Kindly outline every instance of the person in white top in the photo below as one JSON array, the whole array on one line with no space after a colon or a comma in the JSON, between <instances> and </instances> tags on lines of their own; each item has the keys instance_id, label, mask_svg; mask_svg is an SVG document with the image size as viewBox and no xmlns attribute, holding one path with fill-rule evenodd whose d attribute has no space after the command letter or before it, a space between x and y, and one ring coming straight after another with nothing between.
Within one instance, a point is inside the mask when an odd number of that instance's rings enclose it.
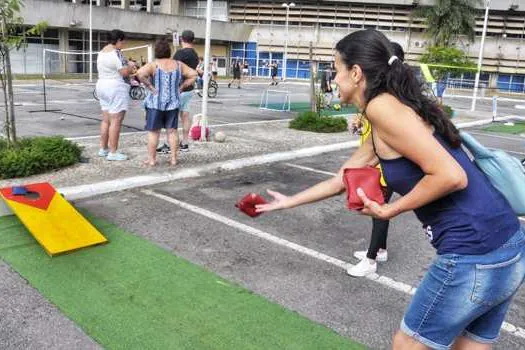
<instances>
[{"instance_id":1,"label":"person in white top","mask_svg":"<svg viewBox=\"0 0 525 350\"><path fill-rule=\"evenodd\" d=\"M125 40L125 36L123 32L119 30L114 30L109 33L108 44L99 52L97 60L98 80L96 86L96 91L100 104L103 116L101 127L100 149L98 155L112 161L126 160L127 156L117 151L121 126L127 110L129 101L129 86L124 79L133 73L136 69L133 63L124 62L120 49L124 46Z\"/></svg>"},{"instance_id":2,"label":"person in white top","mask_svg":"<svg viewBox=\"0 0 525 350\"><path fill-rule=\"evenodd\" d=\"M212 60L210 63L210 68L212 75L213 79L216 80L218 75L218 64L217 59L214 55L212 58Z\"/></svg>"}]
</instances>

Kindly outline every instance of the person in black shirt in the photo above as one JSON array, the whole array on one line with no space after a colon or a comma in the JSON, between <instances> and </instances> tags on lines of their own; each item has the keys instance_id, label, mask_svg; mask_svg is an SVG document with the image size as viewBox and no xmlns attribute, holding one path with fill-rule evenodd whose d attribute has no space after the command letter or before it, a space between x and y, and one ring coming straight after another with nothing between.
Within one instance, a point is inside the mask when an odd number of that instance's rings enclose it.
<instances>
[{"instance_id":1,"label":"person in black shirt","mask_svg":"<svg viewBox=\"0 0 525 350\"><path fill-rule=\"evenodd\" d=\"M182 140L179 146L180 151L186 152L189 151L188 141L189 137L189 132L191 127L190 112L190 103L194 93L193 92L194 86L191 85L181 91L180 96L180 116L183 126L183 131ZM181 36L181 42L182 48L176 51L173 57L174 60L182 62L195 71L199 63L199 56L193 47L194 37L193 31L189 30L184 30ZM169 145L165 144L156 150L162 153L170 153Z\"/></svg>"},{"instance_id":2,"label":"person in black shirt","mask_svg":"<svg viewBox=\"0 0 525 350\"><path fill-rule=\"evenodd\" d=\"M237 88L240 89L241 87L241 71L242 69L240 60L236 60L233 64L232 66L233 78L228 84L228 88L230 88L232 84L236 81L237 81Z\"/></svg>"},{"instance_id":3,"label":"person in black shirt","mask_svg":"<svg viewBox=\"0 0 525 350\"><path fill-rule=\"evenodd\" d=\"M277 85L278 83L277 79L278 69L278 65L277 61L273 61L275 62L269 64L268 66L271 70L271 78L272 80L271 85Z\"/></svg>"}]
</instances>

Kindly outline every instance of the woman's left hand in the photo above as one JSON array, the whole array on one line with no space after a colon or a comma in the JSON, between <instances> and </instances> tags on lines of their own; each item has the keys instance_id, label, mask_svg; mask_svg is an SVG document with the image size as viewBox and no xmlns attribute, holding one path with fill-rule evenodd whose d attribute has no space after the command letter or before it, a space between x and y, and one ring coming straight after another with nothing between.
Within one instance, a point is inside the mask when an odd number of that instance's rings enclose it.
<instances>
[{"instance_id":1,"label":"woman's left hand","mask_svg":"<svg viewBox=\"0 0 525 350\"><path fill-rule=\"evenodd\" d=\"M387 220L393 217L394 215L392 208L390 204L386 203L382 205L376 202L369 199L361 188L357 188L357 194L364 203L364 208L359 212L363 215L367 215L378 219Z\"/></svg>"}]
</instances>

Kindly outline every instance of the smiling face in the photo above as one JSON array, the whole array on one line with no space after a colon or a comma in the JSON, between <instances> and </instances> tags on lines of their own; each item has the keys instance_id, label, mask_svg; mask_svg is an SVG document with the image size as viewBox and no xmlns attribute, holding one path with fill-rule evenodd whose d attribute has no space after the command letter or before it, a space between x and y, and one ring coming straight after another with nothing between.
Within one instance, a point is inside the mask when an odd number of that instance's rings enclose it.
<instances>
[{"instance_id":1,"label":"smiling face","mask_svg":"<svg viewBox=\"0 0 525 350\"><path fill-rule=\"evenodd\" d=\"M341 102L345 104L351 103L355 105L359 108L363 108L364 94L366 86L366 83L364 75L361 69L357 64L349 68L341 57L340 53L336 53L335 58L335 63L336 75L334 81L337 84Z\"/></svg>"}]
</instances>

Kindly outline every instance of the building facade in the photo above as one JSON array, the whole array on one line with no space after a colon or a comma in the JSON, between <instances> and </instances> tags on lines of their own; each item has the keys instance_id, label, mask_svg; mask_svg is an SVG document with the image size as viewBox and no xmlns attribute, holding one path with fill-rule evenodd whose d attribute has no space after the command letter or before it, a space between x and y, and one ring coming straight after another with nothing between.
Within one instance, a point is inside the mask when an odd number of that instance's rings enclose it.
<instances>
[{"instance_id":1,"label":"building facade","mask_svg":"<svg viewBox=\"0 0 525 350\"><path fill-rule=\"evenodd\" d=\"M283 7L283 1L267 0L252 1L230 0L217 0L213 2L212 20L212 53L219 58L223 74L227 74L227 68L232 60L248 61L251 76L265 76L269 75L268 62L277 62L279 66L279 75L299 79L309 78L310 72L309 47L312 46L314 69L321 69L333 60L334 47L338 40L352 31L369 28L380 30L392 40L401 44L406 52L406 59L409 64L417 66L418 61L429 45L429 39L424 36L425 25L423 20L412 15L417 6L432 5L432 0L295 1L294 7ZM153 42L158 37L187 29L193 29L199 39L197 49L202 54L205 23L206 0L91 0L93 7L93 50L97 52L105 43L107 31L117 28L126 31L131 39L127 46L139 46ZM525 92L525 60L520 53L524 47L525 25L525 4L518 0L491 0L481 80L487 86L504 91ZM51 28L39 38L27 38L28 45L25 51L14 55L15 71L19 73L39 73L42 69L42 48L51 48L68 51L88 51L89 39L87 30L89 0L27 0L23 16L28 24L33 24L41 20L47 20ZM57 55L46 59L46 70L54 72L87 72L87 55L68 55L66 60ZM461 37L455 45L476 61L479 53L483 22L484 10L481 6L477 12L475 43L471 43ZM466 87L473 82L473 74L462 74L455 77L457 83ZM129 53L136 59L147 56L146 50Z\"/></svg>"}]
</instances>

